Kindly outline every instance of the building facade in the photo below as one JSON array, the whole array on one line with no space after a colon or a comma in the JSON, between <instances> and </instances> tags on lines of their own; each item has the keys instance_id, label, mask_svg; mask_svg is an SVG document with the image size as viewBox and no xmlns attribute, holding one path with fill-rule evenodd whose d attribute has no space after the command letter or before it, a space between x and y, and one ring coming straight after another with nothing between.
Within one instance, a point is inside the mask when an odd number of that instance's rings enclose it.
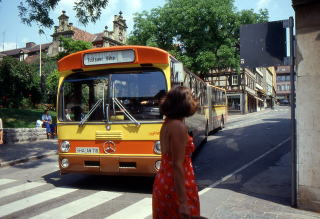
<instances>
[{"instance_id":1,"label":"building facade","mask_svg":"<svg viewBox=\"0 0 320 219\"><path fill-rule=\"evenodd\" d=\"M276 74L277 74L276 78L277 84L276 83L277 91L277 102L281 105L285 105L290 103L291 93L290 76L290 66L280 66L276 68Z\"/></svg>"},{"instance_id":2,"label":"building facade","mask_svg":"<svg viewBox=\"0 0 320 219\"><path fill-rule=\"evenodd\" d=\"M0 52L0 60L5 56L10 56L29 63L32 62L39 57L40 51L47 54L49 56L55 56L64 49L60 45L60 37L62 36L67 38L71 38L75 40L80 40L92 43L93 47L106 47L120 45L124 45L126 42L126 31L127 29L126 20L123 18L121 10L119 14L114 16L113 28L110 32L106 26L102 32L93 34L80 29L74 26L73 23L69 23L69 18L64 10L62 13L58 18L58 25L54 27L54 31L52 35L53 40L49 43L38 45L32 42L28 42L25 47L11 50L4 51Z\"/></svg>"},{"instance_id":3,"label":"building facade","mask_svg":"<svg viewBox=\"0 0 320 219\"><path fill-rule=\"evenodd\" d=\"M228 108L229 113L238 113L242 114L249 113L257 111L257 103L256 78L255 73L249 69L245 68L246 69L241 69L240 74L230 69L222 71L217 71L213 70L209 72L206 76L205 80L212 85L224 88L227 92Z\"/></svg>"},{"instance_id":4,"label":"building facade","mask_svg":"<svg viewBox=\"0 0 320 219\"><path fill-rule=\"evenodd\" d=\"M275 88L275 71L273 66L268 68L257 68L251 70L247 68L241 69L240 73L235 73L237 72L231 70L219 71L211 70L205 79L205 80L212 85L224 88L227 92L228 105L228 109L229 113L238 113L243 114L255 112L265 109L267 107L273 107L274 102L276 93Z\"/></svg>"}]
</instances>

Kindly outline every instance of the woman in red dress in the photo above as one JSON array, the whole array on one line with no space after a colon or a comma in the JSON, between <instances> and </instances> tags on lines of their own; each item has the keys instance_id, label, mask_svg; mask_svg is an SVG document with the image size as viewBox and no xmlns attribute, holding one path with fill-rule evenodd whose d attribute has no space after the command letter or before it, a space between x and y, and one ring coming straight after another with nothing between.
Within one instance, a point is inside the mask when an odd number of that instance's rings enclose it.
<instances>
[{"instance_id":1,"label":"woman in red dress","mask_svg":"<svg viewBox=\"0 0 320 219\"><path fill-rule=\"evenodd\" d=\"M191 155L194 149L193 141L187 132L187 128L184 122L184 118L193 115L197 109L197 104L188 88L180 86L169 91L165 98L162 102L160 108L161 113L166 116L166 118L160 132L160 137L162 157L161 166L159 171L155 178L153 189L153 218L158 219L171 218L169 219L180 218L191 218L191 216L200 216L200 206L197 186L195 182L191 158Z\"/></svg>"}]
</instances>

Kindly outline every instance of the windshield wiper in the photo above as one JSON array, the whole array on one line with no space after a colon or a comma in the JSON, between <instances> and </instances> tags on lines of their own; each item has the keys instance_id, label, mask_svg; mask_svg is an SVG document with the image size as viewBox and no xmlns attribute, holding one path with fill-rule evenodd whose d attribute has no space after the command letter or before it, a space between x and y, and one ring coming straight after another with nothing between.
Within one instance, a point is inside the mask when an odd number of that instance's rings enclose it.
<instances>
[{"instance_id":1,"label":"windshield wiper","mask_svg":"<svg viewBox=\"0 0 320 219\"><path fill-rule=\"evenodd\" d=\"M123 113L134 123L138 126L140 126L140 124L126 109L116 97L113 97L112 99L114 104L116 104Z\"/></svg>"},{"instance_id":2,"label":"windshield wiper","mask_svg":"<svg viewBox=\"0 0 320 219\"><path fill-rule=\"evenodd\" d=\"M80 122L79 125L82 126L83 126L84 123L88 120L91 115L99 106L103 101L102 99L99 99L94 105L91 109Z\"/></svg>"},{"instance_id":3,"label":"windshield wiper","mask_svg":"<svg viewBox=\"0 0 320 219\"><path fill-rule=\"evenodd\" d=\"M115 106L113 105L117 105L122 112L131 120L131 122L135 123L138 126L140 126L140 124L127 110L116 97L115 90L115 83L113 83L112 86L112 96L113 110L115 115Z\"/></svg>"}]
</instances>

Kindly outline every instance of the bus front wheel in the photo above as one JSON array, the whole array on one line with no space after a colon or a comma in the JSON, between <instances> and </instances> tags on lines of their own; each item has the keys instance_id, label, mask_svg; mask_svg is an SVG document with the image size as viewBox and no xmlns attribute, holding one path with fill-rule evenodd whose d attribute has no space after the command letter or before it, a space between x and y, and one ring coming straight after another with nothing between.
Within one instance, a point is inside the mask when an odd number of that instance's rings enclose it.
<instances>
[{"instance_id":1,"label":"bus front wheel","mask_svg":"<svg viewBox=\"0 0 320 219\"><path fill-rule=\"evenodd\" d=\"M221 130L225 127L223 115L220 121L220 130Z\"/></svg>"}]
</instances>

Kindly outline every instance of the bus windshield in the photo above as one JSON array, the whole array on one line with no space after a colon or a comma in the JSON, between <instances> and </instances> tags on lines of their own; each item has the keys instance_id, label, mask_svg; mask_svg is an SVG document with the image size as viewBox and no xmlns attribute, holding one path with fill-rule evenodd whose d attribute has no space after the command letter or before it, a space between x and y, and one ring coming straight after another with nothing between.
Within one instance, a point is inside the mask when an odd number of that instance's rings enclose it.
<instances>
[{"instance_id":1,"label":"bus windshield","mask_svg":"<svg viewBox=\"0 0 320 219\"><path fill-rule=\"evenodd\" d=\"M159 106L160 101L164 96L167 90L164 73L160 69L118 70L113 69L111 70L88 72L83 72L70 75L64 79L60 92L59 101L59 120L67 122L81 122L81 124L87 122L96 122L100 121L126 123L137 123L137 121L150 120L158 120L162 119L162 115L160 115Z\"/></svg>"}]
</instances>

